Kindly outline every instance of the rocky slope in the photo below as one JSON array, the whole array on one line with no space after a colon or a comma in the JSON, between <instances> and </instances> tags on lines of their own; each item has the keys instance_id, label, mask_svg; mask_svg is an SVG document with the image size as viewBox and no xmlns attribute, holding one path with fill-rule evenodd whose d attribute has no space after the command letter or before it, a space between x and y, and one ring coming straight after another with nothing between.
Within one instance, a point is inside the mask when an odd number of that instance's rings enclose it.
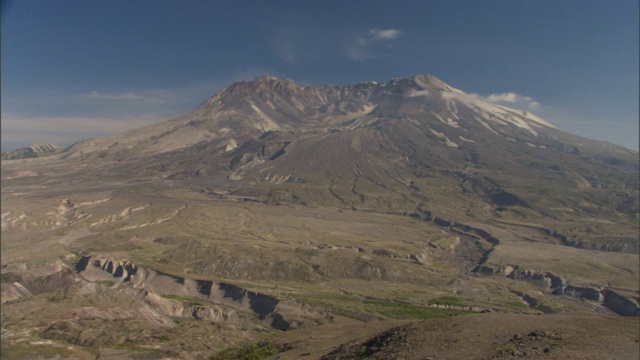
<instances>
[{"instance_id":1,"label":"rocky slope","mask_svg":"<svg viewBox=\"0 0 640 360\"><path fill-rule=\"evenodd\" d=\"M381 83L369 82L346 86L302 87L290 81L264 76L250 82L240 82L217 94L183 117L109 138L95 139L76 144L64 153L64 157L104 165L94 171L96 176L110 178L168 179L215 196L225 196L266 203L334 207L367 211L403 214L419 217L436 217L467 223L471 221L531 224L546 237L568 246L609 251L638 252L637 233L634 223L639 215L639 165L637 152L612 145L578 137L559 130L548 122L530 113L489 103L446 84L433 76L420 76ZM622 225L602 236L583 221L598 222L605 219Z\"/></svg>"}]
</instances>

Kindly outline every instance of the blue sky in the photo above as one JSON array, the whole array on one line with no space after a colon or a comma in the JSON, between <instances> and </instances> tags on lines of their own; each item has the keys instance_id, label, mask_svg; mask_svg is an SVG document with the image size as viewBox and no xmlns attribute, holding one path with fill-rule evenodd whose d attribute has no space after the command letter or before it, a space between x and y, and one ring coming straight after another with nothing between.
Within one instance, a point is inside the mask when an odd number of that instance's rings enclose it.
<instances>
[{"instance_id":1,"label":"blue sky","mask_svg":"<svg viewBox=\"0 0 640 360\"><path fill-rule=\"evenodd\" d=\"M82 139L112 134L177 117L235 81L252 79L264 73L293 80L303 85L348 84L371 80L385 82L395 77L430 74L457 88L515 107L527 108L562 129L589 138L607 141L638 150L639 115L638 0L396 0L392 1L322 0L297 1L95 0L2 0L1 27L1 81L2 149L6 150L39 142L50 142L65 146Z\"/></svg>"}]
</instances>

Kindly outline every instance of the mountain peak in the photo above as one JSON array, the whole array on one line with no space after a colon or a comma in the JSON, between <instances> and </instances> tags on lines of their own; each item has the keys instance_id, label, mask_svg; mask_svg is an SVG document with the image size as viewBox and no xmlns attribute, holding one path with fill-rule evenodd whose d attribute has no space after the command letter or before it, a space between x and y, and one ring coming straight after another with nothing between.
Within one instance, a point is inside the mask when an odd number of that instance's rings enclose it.
<instances>
[{"instance_id":1,"label":"mountain peak","mask_svg":"<svg viewBox=\"0 0 640 360\"><path fill-rule=\"evenodd\" d=\"M228 93L232 94L248 92L259 93L265 91L274 91L278 92L289 91L296 91L301 89L301 87L290 80L286 79L282 79L267 75L260 75L252 81L242 81L232 84L227 90Z\"/></svg>"},{"instance_id":2,"label":"mountain peak","mask_svg":"<svg viewBox=\"0 0 640 360\"><path fill-rule=\"evenodd\" d=\"M460 92L460 90L454 88L432 75L416 75L410 78L418 87L424 90L434 90L450 92Z\"/></svg>"},{"instance_id":3,"label":"mountain peak","mask_svg":"<svg viewBox=\"0 0 640 360\"><path fill-rule=\"evenodd\" d=\"M263 74L259 76L252 82L259 82L263 83L265 82L282 81L279 78L265 74Z\"/></svg>"},{"instance_id":4,"label":"mountain peak","mask_svg":"<svg viewBox=\"0 0 640 360\"><path fill-rule=\"evenodd\" d=\"M232 94L240 92L253 92L274 91L278 92L287 91L299 91L305 88L288 79L284 79L264 74L250 81L242 81L232 84L226 91ZM372 87L385 86L392 85L411 88L421 90L427 90L443 92L455 92L460 93L461 91L452 87L436 77L432 75L416 75L409 78L395 78L386 83L379 83L375 81L368 81L357 84ZM320 85L318 86L312 86L312 88L322 88L330 85Z\"/></svg>"}]
</instances>

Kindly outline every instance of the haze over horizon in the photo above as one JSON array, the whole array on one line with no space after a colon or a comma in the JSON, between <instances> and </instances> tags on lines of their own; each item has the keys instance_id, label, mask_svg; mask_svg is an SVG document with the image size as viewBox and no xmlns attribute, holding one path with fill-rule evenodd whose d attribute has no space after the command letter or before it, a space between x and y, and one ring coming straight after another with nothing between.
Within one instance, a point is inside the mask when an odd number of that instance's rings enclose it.
<instances>
[{"instance_id":1,"label":"haze over horizon","mask_svg":"<svg viewBox=\"0 0 640 360\"><path fill-rule=\"evenodd\" d=\"M42 141L64 146L89 138L109 135L178 117L237 80L251 80L263 73L292 80L302 85L349 84L371 80L381 82L428 73L455 87L497 103L533 112L563 130L589 138L606 141L638 151L638 77L638 2L629 0L601 1L429 1L358 1L345 2L324 1L245 1L240 4L229 1L166 1L110 2L65 0L53 2L27 0L2 2L2 151Z\"/></svg>"}]
</instances>

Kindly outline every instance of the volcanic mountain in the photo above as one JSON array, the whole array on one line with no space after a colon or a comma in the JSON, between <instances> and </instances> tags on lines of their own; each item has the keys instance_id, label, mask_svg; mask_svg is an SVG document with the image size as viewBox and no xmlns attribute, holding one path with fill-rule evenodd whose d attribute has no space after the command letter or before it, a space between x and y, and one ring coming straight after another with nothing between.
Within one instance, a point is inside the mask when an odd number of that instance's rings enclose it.
<instances>
[{"instance_id":1,"label":"volcanic mountain","mask_svg":"<svg viewBox=\"0 0 640 360\"><path fill-rule=\"evenodd\" d=\"M2 161L3 345L18 353L35 337L48 339L45 347L65 348L77 357L85 353L120 354L123 344L132 344L127 355L155 357L161 356L206 357L225 346L261 338L255 330L291 331L285 338L300 344L294 351L285 342L277 349L312 358L338 358L350 351L378 349L378 337L390 336L389 344L402 342L442 321L391 330L387 322L371 327L384 332L369 342L341 347L338 337L321 345L306 339L335 331L348 331L356 339L360 322L419 319L472 312L570 313L564 317L548 317L535 323L566 322L573 312L640 316L638 298L639 153L565 132L530 112L497 105L452 87L432 76L421 75L385 83L367 82L351 85L300 86L288 80L262 76L252 81L235 83L179 118L113 136L82 141L50 157ZM624 352L637 354L637 342L620 337ZM556 343L556 333L524 338ZM319 346L313 356L306 346ZM627 329L632 324L611 320ZM492 351L503 343L484 346ZM482 313L472 320L483 324ZM503 322L498 313L490 321ZM570 348L558 358L574 354ZM584 324L592 320L575 316Z\"/></svg>"},{"instance_id":2,"label":"volcanic mountain","mask_svg":"<svg viewBox=\"0 0 640 360\"><path fill-rule=\"evenodd\" d=\"M77 143L64 153L66 158L110 161L130 177L161 176L168 179L189 179L203 187L215 184L235 193L258 198L262 201L287 202L344 207L362 210L408 212L432 208L426 203L449 204L437 210L451 216L474 213L483 218L516 206L544 217L591 216L638 217L638 153L610 144L581 138L564 132L529 112L492 104L454 88L431 76L415 76L409 79L396 79L384 84L369 82L346 86L303 87L287 80L262 76L251 82L239 82L206 101L195 110L177 119L115 136ZM109 174L121 174L109 166ZM251 187L233 185L249 183Z\"/></svg>"}]
</instances>

